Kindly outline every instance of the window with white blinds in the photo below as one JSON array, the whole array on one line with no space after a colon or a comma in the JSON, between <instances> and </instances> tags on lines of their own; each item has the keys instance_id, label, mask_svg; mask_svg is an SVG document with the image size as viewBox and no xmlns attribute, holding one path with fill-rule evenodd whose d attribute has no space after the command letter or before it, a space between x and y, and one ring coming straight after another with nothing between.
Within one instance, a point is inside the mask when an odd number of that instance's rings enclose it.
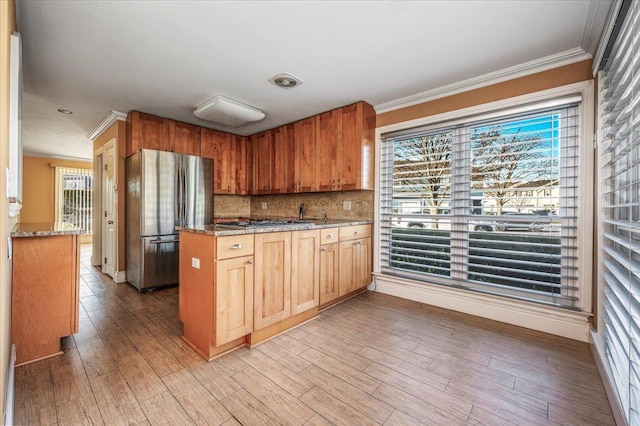
<instances>
[{"instance_id":1,"label":"window with white blinds","mask_svg":"<svg viewBox=\"0 0 640 426\"><path fill-rule=\"evenodd\" d=\"M93 183L93 171L90 169L86 169L62 167L55 167L55 221L73 224L81 229L81 234L92 234Z\"/></svg>"},{"instance_id":2,"label":"window with white blinds","mask_svg":"<svg viewBox=\"0 0 640 426\"><path fill-rule=\"evenodd\" d=\"M437 126L382 135L380 200L381 216L380 245L380 273L419 280L566 308L578 309L579 290L577 279L577 227L579 143L578 96L540 104Z\"/></svg>"},{"instance_id":3,"label":"window with white blinds","mask_svg":"<svg viewBox=\"0 0 640 426\"><path fill-rule=\"evenodd\" d=\"M631 2L617 38L599 78L600 101L599 110L601 129L600 159L601 163L601 205L600 220L603 233L601 237L601 257L604 286L604 328L605 349L617 394L628 423L634 425L640 424L640 184L640 2Z\"/></svg>"}]
</instances>

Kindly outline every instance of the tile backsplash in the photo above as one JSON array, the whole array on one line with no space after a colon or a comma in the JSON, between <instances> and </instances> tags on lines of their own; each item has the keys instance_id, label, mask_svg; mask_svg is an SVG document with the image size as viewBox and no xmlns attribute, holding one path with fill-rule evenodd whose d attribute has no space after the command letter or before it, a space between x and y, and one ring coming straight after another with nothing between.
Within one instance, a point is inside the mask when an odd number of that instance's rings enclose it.
<instances>
[{"instance_id":1,"label":"tile backsplash","mask_svg":"<svg viewBox=\"0 0 640 426\"><path fill-rule=\"evenodd\" d=\"M304 217L312 219L323 219L325 212L329 220L352 219L360 219L373 220L374 212L374 191L347 191L343 192L309 193L272 195L240 196L230 195L214 195L214 214L216 219L223 218L239 218L243 217L262 218L297 218L300 204L304 202Z\"/></svg>"}]
</instances>

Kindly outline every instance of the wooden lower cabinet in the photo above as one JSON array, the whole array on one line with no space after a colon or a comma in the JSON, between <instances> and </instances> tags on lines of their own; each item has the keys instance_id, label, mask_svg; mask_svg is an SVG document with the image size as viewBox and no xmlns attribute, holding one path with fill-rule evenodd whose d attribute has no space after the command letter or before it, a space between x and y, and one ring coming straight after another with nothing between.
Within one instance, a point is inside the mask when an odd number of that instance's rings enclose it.
<instances>
[{"instance_id":1,"label":"wooden lower cabinet","mask_svg":"<svg viewBox=\"0 0 640 426\"><path fill-rule=\"evenodd\" d=\"M215 346L222 345L249 334L253 331L253 279L254 275L253 256L249 256L227 259L216 262L216 270L215 281L216 285L215 298Z\"/></svg>"},{"instance_id":2,"label":"wooden lower cabinet","mask_svg":"<svg viewBox=\"0 0 640 426\"><path fill-rule=\"evenodd\" d=\"M13 249L12 271L11 340L16 346L16 363L19 365L61 354L60 338L78 332L79 316L79 252L78 235L58 235L38 237L20 237L12 239Z\"/></svg>"},{"instance_id":3,"label":"wooden lower cabinet","mask_svg":"<svg viewBox=\"0 0 640 426\"><path fill-rule=\"evenodd\" d=\"M183 339L202 356L209 360L225 352L245 343L245 336L253 331L253 235L246 235L219 237L189 232L180 232L180 260L179 313L183 326Z\"/></svg>"},{"instance_id":4,"label":"wooden lower cabinet","mask_svg":"<svg viewBox=\"0 0 640 426\"><path fill-rule=\"evenodd\" d=\"M371 282L371 237L354 240L349 240L339 243L339 295L340 297L364 287Z\"/></svg>"},{"instance_id":5,"label":"wooden lower cabinet","mask_svg":"<svg viewBox=\"0 0 640 426\"><path fill-rule=\"evenodd\" d=\"M252 346L317 316L320 309L331 303L351 297L371 281L371 229L369 225L347 227L260 233L218 237L192 232L180 232L180 266L179 311L184 327L183 339L206 359L210 360L241 345Z\"/></svg>"},{"instance_id":6,"label":"wooden lower cabinet","mask_svg":"<svg viewBox=\"0 0 640 426\"><path fill-rule=\"evenodd\" d=\"M332 301L339 297L338 287L339 277L339 243L334 243L330 244L321 245L320 252L320 266L319 303L322 305Z\"/></svg>"},{"instance_id":7,"label":"wooden lower cabinet","mask_svg":"<svg viewBox=\"0 0 640 426\"><path fill-rule=\"evenodd\" d=\"M256 256L255 260L254 303L254 329L258 330L288 318L291 314L291 232L275 232L271 233L255 234L255 250Z\"/></svg>"},{"instance_id":8,"label":"wooden lower cabinet","mask_svg":"<svg viewBox=\"0 0 640 426\"><path fill-rule=\"evenodd\" d=\"M320 256L320 230L292 231L291 254L291 315L296 315L319 305Z\"/></svg>"}]
</instances>

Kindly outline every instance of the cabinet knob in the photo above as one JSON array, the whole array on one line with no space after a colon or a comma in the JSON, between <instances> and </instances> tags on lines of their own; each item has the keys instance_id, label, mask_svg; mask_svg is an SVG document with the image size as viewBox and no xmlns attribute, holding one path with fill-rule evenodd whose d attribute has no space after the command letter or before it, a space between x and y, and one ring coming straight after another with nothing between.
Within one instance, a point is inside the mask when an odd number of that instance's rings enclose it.
<instances>
[{"instance_id":1,"label":"cabinet knob","mask_svg":"<svg viewBox=\"0 0 640 426\"><path fill-rule=\"evenodd\" d=\"M359 231L354 231L354 235L358 235L359 233Z\"/></svg>"},{"instance_id":2,"label":"cabinet knob","mask_svg":"<svg viewBox=\"0 0 640 426\"><path fill-rule=\"evenodd\" d=\"M326 247L322 247L324 248L321 248L322 253L323 252L327 252L327 248Z\"/></svg>"},{"instance_id":3,"label":"cabinet knob","mask_svg":"<svg viewBox=\"0 0 640 426\"><path fill-rule=\"evenodd\" d=\"M327 233L327 239L329 239L333 238L333 234L329 233L328 235Z\"/></svg>"},{"instance_id":4,"label":"cabinet knob","mask_svg":"<svg viewBox=\"0 0 640 426\"><path fill-rule=\"evenodd\" d=\"M243 248L242 244L235 244L230 247L230 248L234 250L238 250Z\"/></svg>"},{"instance_id":5,"label":"cabinet knob","mask_svg":"<svg viewBox=\"0 0 640 426\"><path fill-rule=\"evenodd\" d=\"M230 185L229 184L227 191L229 194L231 191Z\"/></svg>"},{"instance_id":6,"label":"cabinet knob","mask_svg":"<svg viewBox=\"0 0 640 426\"><path fill-rule=\"evenodd\" d=\"M253 259L249 259L247 263L249 264L253 264L254 262L254 260Z\"/></svg>"}]
</instances>

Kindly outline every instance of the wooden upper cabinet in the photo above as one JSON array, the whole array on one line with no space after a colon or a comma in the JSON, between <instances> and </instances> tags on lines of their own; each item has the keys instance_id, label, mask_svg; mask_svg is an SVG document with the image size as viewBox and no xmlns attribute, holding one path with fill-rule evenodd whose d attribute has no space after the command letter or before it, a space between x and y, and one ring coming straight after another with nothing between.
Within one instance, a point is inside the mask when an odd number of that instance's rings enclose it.
<instances>
[{"instance_id":1,"label":"wooden upper cabinet","mask_svg":"<svg viewBox=\"0 0 640 426\"><path fill-rule=\"evenodd\" d=\"M271 142L272 146L271 153L271 183L269 193L273 194L284 193L293 193L294 173L293 161L294 153L289 147L289 142L287 137L286 126L282 126L271 130Z\"/></svg>"},{"instance_id":2,"label":"wooden upper cabinet","mask_svg":"<svg viewBox=\"0 0 640 426\"><path fill-rule=\"evenodd\" d=\"M169 139L168 150L171 151L182 154L200 156L201 154L201 127L185 123L169 120Z\"/></svg>"},{"instance_id":3,"label":"wooden upper cabinet","mask_svg":"<svg viewBox=\"0 0 640 426\"><path fill-rule=\"evenodd\" d=\"M316 124L316 182L318 191L332 191L339 190L339 180L338 171L340 170L339 157L339 152L340 140L342 136L342 109L336 109L315 116Z\"/></svg>"},{"instance_id":4,"label":"wooden upper cabinet","mask_svg":"<svg viewBox=\"0 0 640 426\"><path fill-rule=\"evenodd\" d=\"M247 138L243 136L233 135L232 137L230 177L231 194L244 195L248 194L248 188L247 184L248 180L248 174L249 170L247 156Z\"/></svg>"},{"instance_id":5,"label":"wooden upper cabinet","mask_svg":"<svg viewBox=\"0 0 640 426\"><path fill-rule=\"evenodd\" d=\"M364 102L359 102L352 105L346 106L341 109L342 127L342 136L340 142L338 155L339 159L339 190L374 189L373 175L375 116L375 112L372 106Z\"/></svg>"},{"instance_id":6,"label":"wooden upper cabinet","mask_svg":"<svg viewBox=\"0 0 640 426\"><path fill-rule=\"evenodd\" d=\"M293 188L294 192L316 192L318 187L316 180L316 119L312 117L294 123L287 126L287 134L293 133L292 139L294 158L294 183Z\"/></svg>"},{"instance_id":7,"label":"wooden upper cabinet","mask_svg":"<svg viewBox=\"0 0 640 426\"><path fill-rule=\"evenodd\" d=\"M256 139L255 135L245 138L246 154L246 159L245 163L246 171L246 194L256 194L255 165L255 149Z\"/></svg>"},{"instance_id":8,"label":"wooden upper cabinet","mask_svg":"<svg viewBox=\"0 0 640 426\"><path fill-rule=\"evenodd\" d=\"M201 128L201 153L202 157L214 160L214 194L229 194L231 191L231 165L232 135L230 134L214 130Z\"/></svg>"},{"instance_id":9,"label":"wooden upper cabinet","mask_svg":"<svg viewBox=\"0 0 640 426\"><path fill-rule=\"evenodd\" d=\"M169 134L170 120L163 118L135 111L131 111L127 117L127 134L126 155L129 156L137 152L141 149L151 149L165 151L171 151Z\"/></svg>"},{"instance_id":10,"label":"wooden upper cabinet","mask_svg":"<svg viewBox=\"0 0 640 426\"><path fill-rule=\"evenodd\" d=\"M271 135L271 131L267 131L256 134L251 137L254 151L254 179L253 194L271 194L273 160L274 154L274 143Z\"/></svg>"}]
</instances>

